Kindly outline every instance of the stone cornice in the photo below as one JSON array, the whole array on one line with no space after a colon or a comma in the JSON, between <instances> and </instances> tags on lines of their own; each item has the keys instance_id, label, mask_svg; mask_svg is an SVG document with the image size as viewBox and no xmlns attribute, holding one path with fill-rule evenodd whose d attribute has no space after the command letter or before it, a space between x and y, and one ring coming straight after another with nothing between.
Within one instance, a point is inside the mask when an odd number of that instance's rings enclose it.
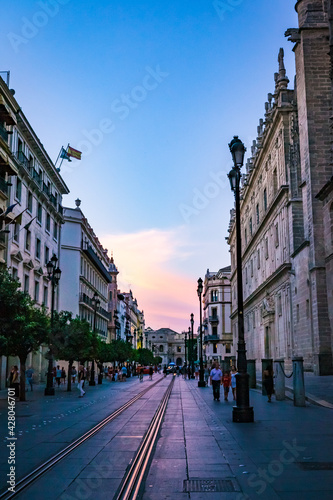
<instances>
[{"instance_id":1,"label":"stone cornice","mask_svg":"<svg viewBox=\"0 0 333 500\"><path fill-rule=\"evenodd\" d=\"M305 248L309 246L310 244L311 243L307 240L304 240L300 246L291 254L292 259L293 258Z\"/></svg>"}]
</instances>

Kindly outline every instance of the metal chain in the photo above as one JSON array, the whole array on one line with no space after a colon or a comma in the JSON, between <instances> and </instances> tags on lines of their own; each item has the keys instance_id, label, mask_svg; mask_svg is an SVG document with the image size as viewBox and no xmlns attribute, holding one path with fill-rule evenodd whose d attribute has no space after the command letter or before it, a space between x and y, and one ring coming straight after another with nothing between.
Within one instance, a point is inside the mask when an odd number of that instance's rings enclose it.
<instances>
[{"instance_id":1,"label":"metal chain","mask_svg":"<svg viewBox=\"0 0 333 500\"><path fill-rule=\"evenodd\" d=\"M283 373L286 378L291 378L293 375L293 371L288 377L285 372L281 362L279 362L281 369Z\"/></svg>"}]
</instances>

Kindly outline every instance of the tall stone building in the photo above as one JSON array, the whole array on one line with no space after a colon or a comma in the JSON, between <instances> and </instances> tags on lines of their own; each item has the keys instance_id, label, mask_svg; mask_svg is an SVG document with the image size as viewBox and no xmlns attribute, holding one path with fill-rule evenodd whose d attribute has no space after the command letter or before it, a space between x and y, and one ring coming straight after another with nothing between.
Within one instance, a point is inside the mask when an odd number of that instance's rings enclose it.
<instances>
[{"instance_id":1,"label":"tall stone building","mask_svg":"<svg viewBox=\"0 0 333 500\"><path fill-rule=\"evenodd\" d=\"M299 0L296 5L300 28L287 30L286 35L294 45L296 68L295 89L289 89L282 48L279 53L279 67L275 77L275 88L265 105L265 117L259 123L257 140L253 144L243 180L241 209L245 336L249 358L284 358L288 366L293 356L303 356L305 369L321 375L332 373L332 315L328 307L332 302L332 250L333 230L332 181L332 129L330 125L332 110L332 74L330 70L330 45L329 40L331 3L324 0ZM232 319L233 330L237 336L237 294L236 243L234 211L231 211L229 242L231 255Z\"/></svg>"}]
</instances>

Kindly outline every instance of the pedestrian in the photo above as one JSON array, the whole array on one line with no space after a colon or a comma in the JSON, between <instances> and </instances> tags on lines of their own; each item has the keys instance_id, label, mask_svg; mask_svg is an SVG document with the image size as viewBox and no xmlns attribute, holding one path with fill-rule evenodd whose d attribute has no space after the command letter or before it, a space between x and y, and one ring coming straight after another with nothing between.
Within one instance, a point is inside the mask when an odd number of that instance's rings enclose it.
<instances>
[{"instance_id":1,"label":"pedestrian","mask_svg":"<svg viewBox=\"0 0 333 500\"><path fill-rule=\"evenodd\" d=\"M167 371L166 364L163 369L164 379L167 375Z\"/></svg>"},{"instance_id":2,"label":"pedestrian","mask_svg":"<svg viewBox=\"0 0 333 500\"><path fill-rule=\"evenodd\" d=\"M268 365L266 369L264 370L263 375L263 384L266 390L268 398L268 402L271 402L271 397L273 393L274 390L273 371L272 365Z\"/></svg>"},{"instance_id":3,"label":"pedestrian","mask_svg":"<svg viewBox=\"0 0 333 500\"><path fill-rule=\"evenodd\" d=\"M139 378L140 382L143 382L143 377L144 371L143 367L140 367L139 374Z\"/></svg>"},{"instance_id":4,"label":"pedestrian","mask_svg":"<svg viewBox=\"0 0 333 500\"><path fill-rule=\"evenodd\" d=\"M153 378L153 376L154 370L152 366L150 366L149 369L149 379L152 380Z\"/></svg>"},{"instance_id":5,"label":"pedestrian","mask_svg":"<svg viewBox=\"0 0 333 500\"><path fill-rule=\"evenodd\" d=\"M66 372L64 367L62 367L61 372L61 379L63 382L61 383L65 384L66 380Z\"/></svg>"},{"instance_id":6,"label":"pedestrian","mask_svg":"<svg viewBox=\"0 0 333 500\"><path fill-rule=\"evenodd\" d=\"M127 372L127 367L124 365L121 370L122 372L122 380L125 381L126 381L128 370Z\"/></svg>"},{"instance_id":7,"label":"pedestrian","mask_svg":"<svg viewBox=\"0 0 333 500\"><path fill-rule=\"evenodd\" d=\"M75 383L77 374L77 371L75 366L73 366L71 372L72 383Z\"/></svg>"},{"instance_id":8,"label":"pedestrian","mask_svg":"<svg viewBox=\"0 0 333 500\"><path fill-rule=\"evenodd\" d=\"M84 382L85 378L85 371L83 365L81 365L79 366L78 379L78 383L77 387L80 392L80 393L79 397L83 397L85 393L85 392L83 389Z\"/></svg>"},{"instance_id":9,"label":"pedestrian","mask_svg":"<svg viewBox=\"0 0 333 500\"><path fill-rule=\"evenodd\" d=\"M59 388L60 386L61 380L61 376L62 372L59 365L57 365L56 370L56 382L58 386Z\"/></svg>"},{"instance_id":10,"label":"pedestrian","mask_svg":"<svg viewBox=\"0 0 333 500\"><path fill-rule=\"evenodd\" d=\"M8 385L11 389L12 387L12 383L14 372L14 365L12 365L11 368L8 378Z\"/></svg>"},{"instance_id":11,"label":"pedestrian","mask_svg":"<svg viewBox=\"0 0 333 500\"><path fill-rule=\"evenodd\" d=\"M53 386L55 386L56 382L56 370L57 370L55 366L54 365L52 369L53 379Z\"/></svg>"},{"instance_id":12,"label":"pedestrian","mask_svg":"<svg viewBox=\"0 0 333 500\"><path fill-rule=\"evenodd\" d=\"M31 391L33 391L33 381L34 371L30 365L26 371L26 379L29 386L30 384ZM26 390L28 390L27 388Z\"/></svg>"},{"instance_id":13,"label":"pedestrian","mask_svg":"<svg viewBox=\"0 0 333 500\"><path fill-rule=\"evenodd\" d=\"M187 369L187 373L189 381L191 378L191 369L190 364Z\"/></svg>"},{"instance_id":14,"label":"pedestrian","mask_svg":"<svg viewBox=\"0 0 333 500\"><path fill-rule=\"evenodd\" d=\"M204 375L205 385L208 386L209 377L210 375L210 371L207 365L207 363L204 368Z\"/></svg>"},{"instance_id":15,"label":"pedestrian","mask_svg":"<svg viewBox=\"0 0 333 500\"><path fill-rule=\"evenodd\" d=\"M231 384L231 378L230 371L228 370L226 370L223 375L222 379L222 383L224 388L224 400L227 401L228 401L228 396Z\"/></svg>"},{"instance_id":16,"label":"pedestrian","mask_svg":"<svg viewBox=\"0 0 333 500\"><path fill-rule=\"evenodd\" d=\"M213 391L214 401L220 401L220 387L222 383L222 371L221 371L218 363L212 365L212 369L210 373L210 381L213 388Z\"/></svg>"},{"instance_id":17,"label":"pedestrian","mask_svg":"<svg viewBox=\"0 0 333 500\"><path fill-rule=\"evenodd\" d=\"M200 365L196 364L195 371L195 379L198 380L199 376L199 366Z\"/></svg>"},{"instance_id":18,"label":"pedestrian","mask_svg":"<svg viewBox=\"0 0 333 500\"><path fill-rule=\"evenodd\" d=\"M238 373L237 369L235 365L232 365L231 370L231 385L233 397L233 400L236 400L236 376Z\"/></svg>"},{"instance_id":19,"label":"pedestrian","mask_svg":"<svg viewBox=\"0 0 333 500\"><path fill-rule=\"evenodd\" d=\"M19 397L19 392L20 378L20 374L17 365L14 365L12 378L11 387L14 388L15 392L15 397Z\"/></svg>"}]
</instances>

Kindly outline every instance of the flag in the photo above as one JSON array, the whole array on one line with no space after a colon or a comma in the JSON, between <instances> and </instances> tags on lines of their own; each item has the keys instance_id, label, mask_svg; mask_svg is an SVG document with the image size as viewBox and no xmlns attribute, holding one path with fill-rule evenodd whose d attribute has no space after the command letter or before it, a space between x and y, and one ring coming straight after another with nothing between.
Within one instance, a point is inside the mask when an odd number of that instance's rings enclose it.
<instances>
[{"instance_id":1,"label":"flag","mask_svg":"<svg viewBox=\"0 0 333 500\"><path fill-rule=\"evenodd\" d=\"M23 229L29 230L30 227L34 219L36 219L36 215L34 218L25 225Z\"/></svg>"},{"instance_id":2,"label":"flag","mask_svg":"<svg viewBox=\"0 0 333 500\"><path fill-rule=\"evenodd\" d=\"M13 219L10 223L11 224L20 224L21 226L22 222L22 214L28 209L26 209L24 210Z\"/></svg>"},{"instance_id":3,"label":"flag","mask_svg":"<svg viewBox=\"0 0 333 500\"><path fill-rule=\"evenodd\" d=\"M5 217L7 215L12 212L13 208L19 203L15 203L15 204L9 206L6 210L6 211L1 214L1 217Z\"/></svg>"},{"instance_id":4,"label":"flag","mask_svg":"<svg viewBox=\"0 0 333 500\"><path fill-rule=\"evenodd\" d=\"M62 147L60 154L60 158L68 160L69 162L73 161L70 159L70 157L66 150Z\"/></svg>"},{"instance_id":5,"label":"flag","mask_svg":"<svg viewBox=\"0 0 333 500\"><path fill-rule=\"evenodd\" d=\"M68 146L67 150L67 154L68 156L73 157L79 160L81 160L81 158L82 152L79 151L69 146Z\"/></svg>"}]
</instances>

